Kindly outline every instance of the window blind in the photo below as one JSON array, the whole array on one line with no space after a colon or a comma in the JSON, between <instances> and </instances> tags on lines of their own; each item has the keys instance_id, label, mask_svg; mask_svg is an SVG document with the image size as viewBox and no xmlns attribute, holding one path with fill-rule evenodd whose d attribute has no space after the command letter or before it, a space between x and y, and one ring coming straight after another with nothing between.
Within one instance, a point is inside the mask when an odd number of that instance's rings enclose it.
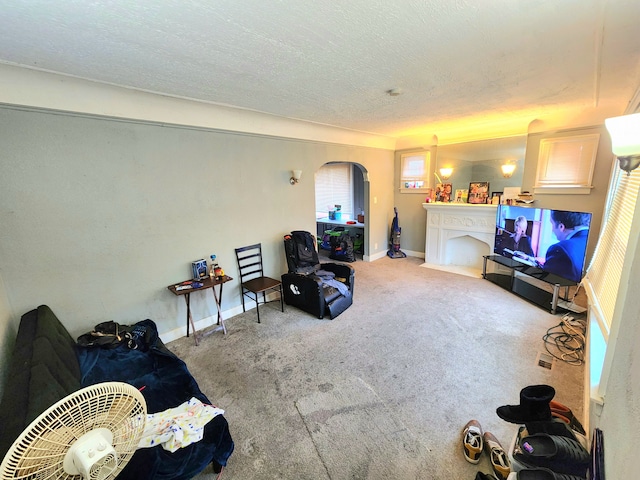
<instances>
[{"instance_id":1,"label":"window blind","mask_svg":"<svg viewBox=\"0 0 640 480\"><path fill-rule=\"evenodd\" d=\"M316 188L316 212L327 212L330 206L341 205L341 212L346 215L353 215L353 195L352 166L349 164L328 164L323 166L317 171L315 180Z\"/></svg>"},{"instance_id":2,"label":"window blind","mask_svg":"<svg viewBox=\"0 0 640 480\"><path fill-rule=\"evenodd\" d=\"M591 182L599 138L599 134L592 134L569 137L546 139L541 141L536 186L589 186Z\"/></svg>"},{"instance_id":3,"label":"window blind","mask_svg":"<svg viewBox=\"0 0 640 480\"><path fill-rule=\"evenodd\" d=\"M630 176L618 168L609 198L605 219L593 257L586 274L587 279L593 297L591 301L595 304L603 318L601 319L610 331L616 304L627 247L631 231L633 216L640 187L640 169L633 170Z\"/></svg>"},{"instance_id":4,"label":"window blind","mask_svg":"<svg viewBox=\"0 0 640 480\"><path fill-rule=\"evenodd\" d=\"M401 164L400 187L401 190L423 189L428 188L430 184L429 180L430 174L430 151L424 151L422 152L411 153L401 155Z\"/></svg>"},{"instance_id":5,"label":"window blind","mask_svg":"<svg viewBox=\"0 0 640 480\"><path fill-rule=\"evenodd\" d=\"M408 156L403 158L402 173L402 180L422 180L425 176L425 155L415 155L413 156Z\"/></svg>"}]
</instances>

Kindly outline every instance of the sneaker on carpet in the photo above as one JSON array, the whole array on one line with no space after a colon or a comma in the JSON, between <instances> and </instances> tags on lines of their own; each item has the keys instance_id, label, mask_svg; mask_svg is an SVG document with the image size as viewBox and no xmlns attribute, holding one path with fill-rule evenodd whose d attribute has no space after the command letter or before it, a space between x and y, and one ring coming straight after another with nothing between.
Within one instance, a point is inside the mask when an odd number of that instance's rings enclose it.
<instances>
[{"instance_id":1,"label":"sneaker on carpet","mask_svg":"<svg viewBox=\"0 0 640 480\"><path fill-rule=\"evenodd\" d=\"M463 452L466 460L473 464L479 463L480 457L483 450L483 434L481 426L477 420L470 420L465 426L463 430L462 440L463 444Z\"/></svg>"},{"instance_id":2,"label":"sneaker on carpet","mask_svg":"<svg viewBox=\"0 0 640 480\"><path fill-rule=\"evenodd\" d=\"M489 455L492 467L496 476L499 480L506 480L511 470L509 459L505 451L495 436L489 432L485 432L483 436L484 443L484 447Z\"/></svg>"}]
</instances>

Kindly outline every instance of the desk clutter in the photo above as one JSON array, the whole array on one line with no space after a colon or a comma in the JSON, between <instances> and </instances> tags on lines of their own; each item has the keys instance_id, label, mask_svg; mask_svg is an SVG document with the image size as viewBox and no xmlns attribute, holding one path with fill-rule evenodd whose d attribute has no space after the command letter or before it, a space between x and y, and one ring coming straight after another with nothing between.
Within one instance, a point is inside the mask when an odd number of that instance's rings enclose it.
<instances>
[{"instance_id":1,"label":"desk clutter","mask_svg":"<svg viewBox=\"0 0 640 480\"><path fill-rule=\"evenodd\" d=\"M175 285L175 290L178 291L186 290L196 288L201 288L204 284L201 282L188 280L177 285Z\"/></svg>"},{"instance_id":2,"label":"desk clutter","mask_svg":"<svg viewBox=\"0 0 640 480\"><path fill-rule=\"evenodd\" d=\"M201 291L211 289L216 311L214 315L217 313L217 324L221 326L224 334L228 333L222 317L221 307L223 284L234 279L225 274L223 269L218 264L216 255L210 255L211 260L209 268L205 259L201 259L191 262L191 267L192 279L183 281L177 284L169 285L167 289L177 296L183 296L187 307L186 320L186 336L189 337L190 333L190 327L193 331L195 344L198 345L198 340L195 325L191 314L190 301L190 293L196 291ZM215 291L217 286L218 292Z\"/></svg>"},{"instance_id":3,"label":"desk clutter","mask_svg":"<svg viewBox=\"0 0 640 480\"><path fill-rule=\"evenodd\" d=\"M342 218L341 205L336 205L332 206L329 206L328 209L329 219L332 220L341 220Z\"/></svg>"},{"instance_id":4,"label":"desk clutter","mask_svg":"<svg viewBox=\"0 0 640 480\"><path fill-rule=\"evenodd\" d=\"M361 234L350 235L349 229L342 226L335 226L331 229L325 230L321 238L318 238L318 249L331 251L330 258L337 260L351 262L355 261L355 257L354 252L363 253L363 238Z\"/></svg>"}]
</instances>

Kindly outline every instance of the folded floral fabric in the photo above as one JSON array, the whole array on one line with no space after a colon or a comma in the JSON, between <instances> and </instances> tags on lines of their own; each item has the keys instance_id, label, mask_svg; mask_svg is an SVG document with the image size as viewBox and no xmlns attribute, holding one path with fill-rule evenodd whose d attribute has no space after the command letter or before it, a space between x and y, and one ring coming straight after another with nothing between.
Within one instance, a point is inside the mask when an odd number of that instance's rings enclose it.
<instances>
[{"instance_id":1,"label":"folded floral fabric","mask_svg":"<svg viewBox=\"0 0 640 480\"><path fill-rule=\"evenodd\" d=\"M166 450L172 452L203 439L204 426L216 416L224 414L223 410L213 406L204 404L193 396L190 400L177 407L153 414L148 414L143 434L137 448L149 448L161 445Z\"/></svg>"}]
</instances>

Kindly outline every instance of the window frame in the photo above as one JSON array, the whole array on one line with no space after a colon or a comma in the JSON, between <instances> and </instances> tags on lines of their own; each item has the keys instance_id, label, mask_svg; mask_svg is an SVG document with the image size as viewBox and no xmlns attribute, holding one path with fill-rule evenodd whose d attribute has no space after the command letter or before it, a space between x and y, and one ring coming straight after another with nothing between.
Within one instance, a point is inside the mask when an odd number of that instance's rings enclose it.
<instances>
[{"instance_id":1,"label":"window frame","mask_svg":"<svg viewBox=\"0 0 640 480\"><path fill-rule=\"evenodd\" d=\"M541 139L540 143L536 176L534 188L534 193L561 194L589 194L593 188L592 181L598 150L600 133L588 134ZM566 175L568 166L574 171L574 176ZM567 156L575 156L567 161ZM557 157L554 162L554 153Z\"/></svg>"},{"instance_id":2,"label":"window frame","mask_svg":"<svg viewBox=\"0 0 640 480\"><path fill-rule=\"evenodd\" d=\"M399 189L400 193L425 193L430 191L432 187L431 176L432 151L428 149L417 151L401 153L400 160ZM409 158L415 158L422 157L422 175L408 175L407 172L409 169L408 165L405 169L405 164ZM424 182L422 187L410 187L406 184L413 182L418 182L420 181Z\"/></svg>"}]
</instances>

